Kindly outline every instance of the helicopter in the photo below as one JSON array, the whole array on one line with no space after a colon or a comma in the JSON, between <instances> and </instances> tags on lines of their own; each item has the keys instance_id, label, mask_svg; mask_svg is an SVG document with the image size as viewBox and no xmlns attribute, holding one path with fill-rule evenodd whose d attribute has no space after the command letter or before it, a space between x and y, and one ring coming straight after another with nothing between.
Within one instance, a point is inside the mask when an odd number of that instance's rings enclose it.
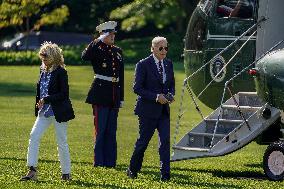
<instances>
[{"instance_id":1,"label":"helicopter","mask_svg":"<svg viewBox=\"0 0 284 189\"><path fill-rule=\"evenodd\" d=\"M184 41L185 41L184 52L184 63L187 76L195 72L199 67L212 59L217 54L257 22L257 12L258 2L251 0L250 6L245 6L241 9L250 9L250 14L242 15L245 17L230 17L228 15L218 12L220 6L220 0L201 0L194 11L190 19ZM214 82L209 87L198 99L211 108L216 108L221 98L222 89L226 80L227 80L240 71L255 59L256 43L256 35L252 36L242 51L241 54L237 55L228 68L223 70L221 74L217 77L215 77L218 72L230 58L237 49L239 49L243 42L248 39L249 33L236 43L231 48L221 55L213 59L209 65L202 71L195 75L195 77L191 78L191 88L195 94L199 94L214 77ZM242 74L240 78L233 83L235 92L242 90L249 91L253 91L254 89L253 79L248 74ZM232 7L236 6L237 0L226 0L230 3L233 3Z\"/></svg>"},{"instance_id":2,"label":"helicopter","mask_svg":"<svg viewBox=\"0 0 284 189\"><path fill-rule=\"evenodd\" d=\"M223 5L224 1L216 0L201 0L194 11L189 22L185 38L184 61L186 76L183 87L182 100L185 87L187 89L202 119L200 123L182 137L177 143L174 141L172 157L171 161L177 161L205 157L214 157L226 155L240 149L254 140L259 144L269 144L263 156L263 171L270 180L276 181L284 179L284 102L283 98L284 92L284 36L281 32L284 28L281 18L284 2L280 0L269 1L247 0L250 7L240 15L231 17L233 10L241 0L237 0L233 6ZM209 115L205 117L200 110L196 98L215 110ZM177 122L176 135L180 124L180 120L184 112L180 108ZM221 11L220 7L227 9Z\"/></svg>"}]
</instances>

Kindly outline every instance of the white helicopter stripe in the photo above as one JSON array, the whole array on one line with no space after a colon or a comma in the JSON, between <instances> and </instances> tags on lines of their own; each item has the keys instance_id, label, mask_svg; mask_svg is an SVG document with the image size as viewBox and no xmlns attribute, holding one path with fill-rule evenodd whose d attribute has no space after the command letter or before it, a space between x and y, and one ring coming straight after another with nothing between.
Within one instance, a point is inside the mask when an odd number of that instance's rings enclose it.
<instances>
[{"instance_id":1,"label":"white helicopter stripe","mask_svg":"<svg viewBox=\"0 0 284 189\"><path fill-rule=\"evenodd\" d=\"M225 35L212 35L208 34L207 36L207 40L232 40L232 41L237 39L239 36ZM244 36L240 39L238 40L248 40L249 36ZM249 39L252 40L256 40L256 36L253 36Z\"/></svg>"}]
</instances>

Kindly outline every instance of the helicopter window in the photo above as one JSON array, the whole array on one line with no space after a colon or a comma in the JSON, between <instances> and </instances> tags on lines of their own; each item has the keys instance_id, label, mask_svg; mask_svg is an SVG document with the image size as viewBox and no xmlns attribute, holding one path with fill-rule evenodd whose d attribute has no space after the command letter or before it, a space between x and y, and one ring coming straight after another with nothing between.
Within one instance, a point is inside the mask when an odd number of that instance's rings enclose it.
<instances>
[{"instance_id":1,"label":"helicopter window","mask_svg":"<svg viewBox=\"0 0 284 189\"><path fill-rule=\"evenodd\" d=\"M201 0L200 3L201 10L207 14L207 16L210 12L212 7L212 0Z\"/></svg>"},{"instance_id":2,"label":"helicopter window","mask_svg":"<svg viewBox=\"0 0 284 189\"><path fill-rule=\"evenodd\" d=\"M206 25L205 20L203 20L200 16L199 18L195 20L192 24L192 27L188 27L186 37L185 44L185 48L187 49L199 51L202 50L204 42L206 36L205 33L206 35L205 29L206 31Z\"/></svg>"},{"instance_id":3,"label":"helicopter window","mask_svg":"<svg viewBox=\"0 0 284 189\"><path fill-rule=\"evenodd\" d=\"M250 18L253 16L253 12L255 4L255 0L218 0L217 9L216 11L218 16L221 17L233 17L246 18Z\"/></svg>"}]
</instances>

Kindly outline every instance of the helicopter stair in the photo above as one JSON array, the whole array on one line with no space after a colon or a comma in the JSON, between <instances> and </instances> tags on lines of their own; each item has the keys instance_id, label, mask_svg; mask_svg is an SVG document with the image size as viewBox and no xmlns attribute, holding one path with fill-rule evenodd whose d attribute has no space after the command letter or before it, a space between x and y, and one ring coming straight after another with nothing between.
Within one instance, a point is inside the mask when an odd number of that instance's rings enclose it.
<instances>
[{"instance_id":1,"label":"helicopter stair","mask_svg":"<svg viewBox=\"0 0 284 189\"><path fill-rule=\"evenodd\" d=\"M253 140L280 117L280 110L263 103L258 96L256 92L240 92L234 95L234 96L244 117L248 124L244 121L238 110L233 98L228 99L223 105L219 107L182 138L177 144L173 146L173 153L171 161L176 161L201 157L221 156L235 151L241 148ZM215 126L218 119L219 111L221 111L218 124L215 130ZM266 112L268 116L263 116L263 110Z\"/></svg>"}]
</instances>

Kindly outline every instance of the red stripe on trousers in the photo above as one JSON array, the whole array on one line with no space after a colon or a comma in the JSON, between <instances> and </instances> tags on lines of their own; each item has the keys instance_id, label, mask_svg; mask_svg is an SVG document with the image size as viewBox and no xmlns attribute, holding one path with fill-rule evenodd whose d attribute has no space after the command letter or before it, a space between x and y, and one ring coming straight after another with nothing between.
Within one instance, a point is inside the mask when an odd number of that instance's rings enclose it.
<instances>
[{"instance_id":1,"label":"red stripe on trousers","mask_svg":"<svg viewBox=\"0 0 284 189\"><path fill-rule=\"evenodd\" d=\"M93 132L94 142L96 142L96 140L95 140L98 133L98 106L96 105L92 105L93 110L94 122L94 127ZM94 155L94 163L95 161L95 153Z\"/></svg>"}]
</instances>

